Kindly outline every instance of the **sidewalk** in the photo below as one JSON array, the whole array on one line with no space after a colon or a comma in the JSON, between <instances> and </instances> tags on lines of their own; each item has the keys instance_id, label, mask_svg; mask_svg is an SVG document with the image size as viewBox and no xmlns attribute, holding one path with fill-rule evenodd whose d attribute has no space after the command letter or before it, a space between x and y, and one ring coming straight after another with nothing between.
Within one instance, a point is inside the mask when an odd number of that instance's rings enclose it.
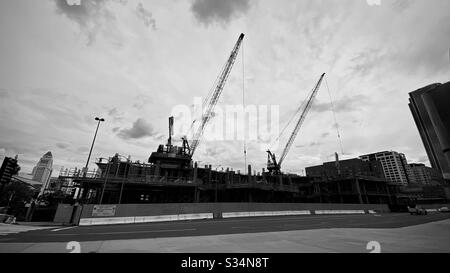
<instances>
[{"instance_id":1,"label":"sidewalk","mask_svg":"<svg viewBox=\"0 0 450 273\"><path fill-rule=\"evenodd\" d=\"M25 225L23 221L19 224L8 224L0 223L0 236L15 233L25 232L33 230L47 229L59 227L58 226L57 224L49 225L53 223L40 223L41 225L40 224L39 226L39 222L33 223L25 223L28 224L33 224L31 225Z\"/></svg>"},{"instance_id":2,"label":"sidewalk","mask_svg":"<svg viewBox=\"0 0 450 273\"><path fill-rule=\"evenodd\" d=\"M374 241L379 244L381 253L402 253L406 252L415 253L450 253L450 219L421 225L399 228L385 229L341 228L291 231L279 232L255 233L207 236L189 237L179 237L147 239L79 242L81 253L95 252L100 253L137 253L141 252L174 253L184 252L193 253L298 253L312 252L317 253L368 253L368 243ZM68 243L12 243L2 242L0 246L0 253L69 253L71 248Z\"/></svg>"}]
</instances>

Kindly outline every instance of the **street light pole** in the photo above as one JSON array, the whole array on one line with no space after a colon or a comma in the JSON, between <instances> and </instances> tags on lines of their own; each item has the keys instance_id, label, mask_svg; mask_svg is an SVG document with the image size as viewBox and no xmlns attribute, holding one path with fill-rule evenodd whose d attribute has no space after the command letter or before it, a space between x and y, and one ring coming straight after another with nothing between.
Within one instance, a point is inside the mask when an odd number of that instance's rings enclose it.
<instances>
[{"instance_id":1,"label":"street light pole","mask_svg":"<svg viewBox=\"0 0 450 273\"><path fill-rule=\"evenodd\" d=\"M216 174L215 187L215 201L217 204L218 200L217 185L218 180L217 171L218 168L222 166L220 165L218 165L215 170L216 170Z\"/></svg>"},{"instance_id":2,"label":"street light pole","mask_svg":"<svg viewBox=\"0 0 450 273\"><path fill-rule=\"evenodd\" d=\"M88 158L86 164L85 168L84 177L86 176L88 168L88 166L90 159L93 148L95 142L99 127L100 123L105 121L105 119L96 117L95 120L98 121L98 122L94 137L90 150Z\"/></svg>"}]
</instances>

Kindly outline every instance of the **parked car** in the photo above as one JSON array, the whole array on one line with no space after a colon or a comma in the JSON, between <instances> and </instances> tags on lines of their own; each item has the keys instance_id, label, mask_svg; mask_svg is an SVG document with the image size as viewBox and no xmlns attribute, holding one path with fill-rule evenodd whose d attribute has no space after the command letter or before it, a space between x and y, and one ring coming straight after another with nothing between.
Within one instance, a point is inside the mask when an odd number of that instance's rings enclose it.
<instances>
[{"instance_id":1,"label":"parked car","mask_svg":"<svg viewBox=\"0 0 450 273\"><path fill-rule=\"evenodd\" d=\"M437 210L440 212L448 212L446 213L450 212L450 209L447 207L443 207Z\"/></svg>"},{"instance_id":2,"label":"parked car","mask_svg":"<svg viewBox=\"0 0 450 273\"><path fill-rule=\"evenodd\" d=\"M428 214L426 210L426 209L423 208L419 206L413 207L408 206L408 210L411 215L415 215L413 214L420 215L426 215Z\"/></svg>"}]
</instances>

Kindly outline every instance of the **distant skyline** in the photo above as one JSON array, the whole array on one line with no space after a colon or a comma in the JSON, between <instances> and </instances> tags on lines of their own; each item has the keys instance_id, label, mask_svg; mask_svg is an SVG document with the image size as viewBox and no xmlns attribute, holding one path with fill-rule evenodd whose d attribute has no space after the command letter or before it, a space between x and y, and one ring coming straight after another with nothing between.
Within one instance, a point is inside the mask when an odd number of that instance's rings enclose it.
<instances>
[{"instance_id":1,"label":"distant skyline","mask_svg":"<svg viewBox=\"0 0 450 273\"><path fill-rule=\"evenodd\" d=\"M101 124L91 159L91 169L96 158L112 156L117 153L145 163L152 151L167 140L167 120L174 105L194 103L194 97L205 97L211 88L239 34L244 32L245 90L247 104L280 106L281 129L324 71L334 102L344 150L343 159L386 150L404 153L409 162L430 164L408 105L409 92L433 83L444 83L450 81L450 1L384 0L378 5L369 5L366 0L287 0L275 1L227 0L145 1L123 0L2 0L0 4L0 131L0 159L18 154L22 173L30 173L43 154L52 151L54 175L62 168L84 167L96 125L95 116L103 117L107 121ZM282 167L285 171L301 173L304 168L334 159L334 152L341 152L337 137L327 89L324 84L318 94L317 99ZM194 158L203 164L244 169L243 141L204 141L200 145ZM242 104L242 50L241 50L218 105ZM248 144L247 162L259 171L266 165L266 155L254 141Z\"/></svg>"}]
</instances>

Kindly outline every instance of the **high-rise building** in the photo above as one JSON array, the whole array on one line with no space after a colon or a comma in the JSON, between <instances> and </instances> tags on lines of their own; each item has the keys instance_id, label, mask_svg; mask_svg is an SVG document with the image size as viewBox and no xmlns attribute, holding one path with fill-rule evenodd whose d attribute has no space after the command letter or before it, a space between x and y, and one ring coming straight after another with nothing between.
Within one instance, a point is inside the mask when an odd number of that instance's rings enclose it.
<instances>
[{"instance_id":1,"label":"high-rise building","mask_svg":"<svg viewBox=\"0 0 450 273\"><path fill-rule=\"evenodd\" d=\"M406 158L404 154L393 151L384 151L382 152L374 153L361 156L359 157L364 161L380 161L383 168L383 171L386 179L390 184L403 185L408 185L408 180L407 171L408 167Z\"/></svg>"},{"instance_id":2,"label":"high-rise building","mask_svg":"<svg viewBox=\"0 0 450 273\"><path fill-rule=\"evenodd\" d=\"M409 166L409 167L407 171L409 182L412 184L428 185L437 184L442 184L443 182L442 174L436 169L428 167L423 164L416 163L412 163L407 165Z\"/></svg>"},{"instance_id":3,"label":"high-rise building","mask_svg":"<svg viewBox=\"0 0 450 273\"><path fill-rule=\"evenodd\" d=\"M332 162L326 162L321 165L308 167L305 168L307 176L314 177L332 178L339 177L369 176L384 179L384 175L381 163L377 161L367 162L357 158L353 159L339 160Z\"/></svg>"},{"instance_id":4,"label":"high-rise building","mask_svg":"<svg viewBox=\"0 0 450 273\"><path fill-rule=\"evenodd\" d=\"M445 179L450 179L450 91L450 82L443 84L438 83L427 86L410 93L409 104L410 108L432 167L439 170Z\"/></svg>"},{"instance_id":5,"label":"high-rise building","mask_svg":"<svg viewBox=\"0 0 450 273\"><path fill-rule=\"evenodd\" d=\"M33 167L32 176L34 181L38 181L42 183L42 187L41 190L40 195L42 195L44 191L48 186L52 172L53 161L53 157L51 152L49 151L42 157L34 168Z\"/></svg>"}]
</instances>

